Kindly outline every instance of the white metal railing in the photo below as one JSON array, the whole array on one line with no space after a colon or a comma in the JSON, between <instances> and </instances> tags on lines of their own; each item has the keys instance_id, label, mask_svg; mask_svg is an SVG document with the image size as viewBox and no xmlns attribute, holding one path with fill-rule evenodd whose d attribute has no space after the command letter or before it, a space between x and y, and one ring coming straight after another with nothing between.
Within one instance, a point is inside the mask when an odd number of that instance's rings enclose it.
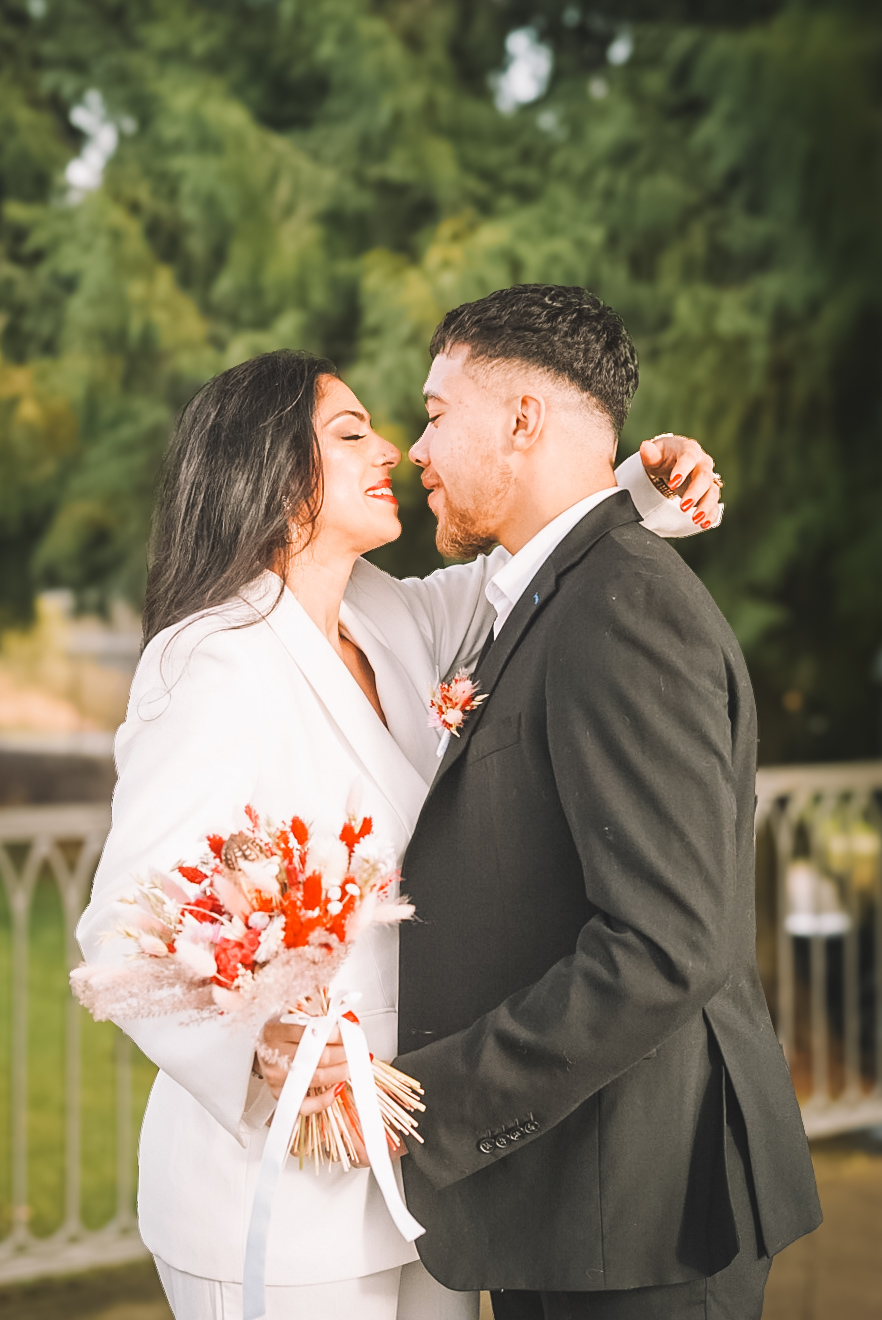
<instances>
[{"instance_id":1,"label":"white metal railing","mask_svg":"<svg viewBox=\"0 0 882 1320\"><path fill-rule=\"evenodd\" d=\"M91 881L110 822L109 808L92 804L0 809L0 876L8 914L10 984L0 988L0 1002L10 1011L7 1056L10 1131L0 1150L9 1153L8 1187L12 1226L0 1244L0 1282L121 1262L144 1254L134 1218L133 1119L131 1085L133 1047L119 1031L116 1058L116 1180L115 1213L99 1230L85 1227L81 1212L81 1172L83 1121L81 1059L82 1010L69 994L65 998L64 1059L64 1202L61 1226L44 1239L32 1233L29 1188L28 1077L29 1059L29 955L32 942L31 917L38 882L51 881L60 898L67 969L81 960L73 932L87 900Z\"/></svg>"},{"instance_id":2,"label":"white metal railing","mask_svg":"<svg viewBox=\"0 0 882 1320\"><path fill-rule=\"evenodd\" d=\"M778 1033L792 1070L807 1132L815 1137L882 1124L882 761L763 769L757 776L758 934L761 968L764 936L773 953L762 970Z\"/></svg>"},{"instance_id":3,"label":"white metal railing","mask_svg":"<svg viewBox=\"0 0 882 1320\"><path fill-rule=\"evenodd\" d=\"M808 1133L816 1136L882 1123L882 762L760 770L757 780L758 894L758 948L763 977L780 1037L792 1067ZM9 985L0 985L0 1007L9 1014L8 1076L0 1081L9 1091L10 1139L0 1149L11 1153L9 1176L0 1173L0 1203L11 1201L8 1232L0 1238L0 1282L121 1262L144 1254L134 1219L134 1145L139 1113L133 1111L133 1064L137 1051L116 1028L115 1100L116 1120L115 1210L101 1228L89 1228L83 1220L81 1170L84 1123L81 1078L83 1011L67 993L64 1002L64 1204L61 1224L47 1237L36 1236L31 1227L28 1142L28 964L34 901L38 883L53 885L60 899L67 967L80 961L74 935L109 823L109 810L105 806L69 805L0 809L0 878L7 911L0 914L0 933L9 948Z\"/></svg>"}]
</instances>

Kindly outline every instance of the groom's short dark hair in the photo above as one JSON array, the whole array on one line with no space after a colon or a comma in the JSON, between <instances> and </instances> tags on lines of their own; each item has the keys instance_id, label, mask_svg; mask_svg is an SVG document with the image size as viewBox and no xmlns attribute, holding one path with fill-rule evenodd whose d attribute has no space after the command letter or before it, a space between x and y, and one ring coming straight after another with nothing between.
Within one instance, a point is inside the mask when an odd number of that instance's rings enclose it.
<instances>
[{"instance_id":1,"label":"groom's short dark hair","mask_svg":"<svg viewBox=\"0 0 882 1320\"><path fill-rule=\"evenodd\" d=\"M581 392L592 397L612 421L617 433L622 430L638 381L637 353L620 316L591 292L579 286L525 284L502 289L449 311L435 330L430 347L432 357L460 346L468 348L470 359L479 363L522 362L563 378Z\"/></svg>"}]
</instances>

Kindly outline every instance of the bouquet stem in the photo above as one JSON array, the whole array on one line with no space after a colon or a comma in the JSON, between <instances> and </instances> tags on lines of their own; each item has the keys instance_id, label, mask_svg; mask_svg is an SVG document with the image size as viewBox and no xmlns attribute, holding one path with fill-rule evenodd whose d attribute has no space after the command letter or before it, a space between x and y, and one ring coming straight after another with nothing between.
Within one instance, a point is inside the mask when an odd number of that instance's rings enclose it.
<instances>
[{"instance_id":1,"label":"bouquet stem","mask_svg":"<svg viewBox=\"0 0 882 1320\"><path fill-rule=\"evenodd\" d=\"M340 1086L331 1106L319 1114L299 1115L290 1151L298 1158L301 1169L306 1160L313 1160L317 1173L325 1162L329 1164L341 1163L346 1170L359 1159L356 1144L363 1146L363 1136L349 1081ZM401 1133L422 1142L414 1112L425 1112L425 1106L420 1099L424 1090L417 1081L384 1062L372 1058L371 1063L380 1111L387 1141L393 1151L401 1146ZM322 989L314 1002L322 1015L329 1010L328 992Z\"/></svg>"},{"instance_id":2,"label":"bouquet stem","mask_svg":"<svg viewBox=\"0 0 882 1320\"><path fill-rule=\"evenodd\" d=\"M290 1152L298 1158L301 1168L307 1159L314 1163L317 1173L324 1164L340 1163L347 1169L359 1160L355 1141L362 1145L362 1131L348 1081L339 1092L330 1107L319 1114L299 1115ZM426 1110L419 1097L424 1093L420 1085L385 1062L374 1060L372 1065L378 1100L387 1140L391 1149L399 1149L402 1134L422 1142L414 1112Z\"/></svg>"}]
</instances>

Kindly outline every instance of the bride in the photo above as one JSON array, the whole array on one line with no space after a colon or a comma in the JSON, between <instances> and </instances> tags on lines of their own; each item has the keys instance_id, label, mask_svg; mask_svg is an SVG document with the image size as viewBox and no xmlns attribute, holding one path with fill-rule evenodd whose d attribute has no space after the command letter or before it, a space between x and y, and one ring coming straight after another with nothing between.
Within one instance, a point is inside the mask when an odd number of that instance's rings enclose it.
<instances>
[{"instance_id":1,"label":"bride","mask_svg":"<svg viewBox=\"0 0 882 1320\"><path fill-rule=\"evenodd\" d=\"M276 820L294 813L317 822L340 822L355 791L359 809L402 855L438 762L438 732L428 727L428 692L453 669L473 664L494 614L483 592L504 551L418 579L394 580L360 557L401 534L390 476L400 453L373 430L365 410L327 361L284 349L244 363L211 380L183 410L166 458L157 504L144 624L144 649L115 749L118 772L112 826L78 934L87 962L120 960L121 942L109 937L134 877L173 866L210 832L225 834L238 828L245 803ZM258 1168L281 1076L260 1064L253 1035L215 1022L191 1025L167 1018L127 1024L128 1033L160 1069L145 1114L140 1146L139 1222L177 1320L240 1318L244 1241ZM267 1260L267 1317L318 1320L474 1320L478 1296L446 1291L425 1272L412 1245L399 1237L368 1169L306 1171L289 1160L275 1204ZM374 1054L391 1060L397 1052L397 935L390 926L374 926L358 944L337 981L361 992L359 1015ZM671 536L694 531L692 519L652 489L636 456L617 471L651 526ZM681 468L692 468L698 446L669 437L662 458L668 472L688 444ZM277 1026L272 1044L295 1048Z\"/></svg>"}]
</instances>

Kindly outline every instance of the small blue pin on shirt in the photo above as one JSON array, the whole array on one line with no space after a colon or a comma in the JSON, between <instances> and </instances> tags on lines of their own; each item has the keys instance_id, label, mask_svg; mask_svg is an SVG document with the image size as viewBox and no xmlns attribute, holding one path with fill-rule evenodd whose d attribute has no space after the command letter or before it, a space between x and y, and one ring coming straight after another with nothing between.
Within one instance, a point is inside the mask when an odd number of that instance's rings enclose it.
<instances>
[{"instance_id":1,"label":"small blue pin on shirt","mask_svg":"<svg viewBox=\"0 0 882 1320\"><path fill-rule=\"evenodd\" d=\"M534 604L538 604L539 602L539 594L535 592L534 597Z\"/></svg>"}]
</instances>

